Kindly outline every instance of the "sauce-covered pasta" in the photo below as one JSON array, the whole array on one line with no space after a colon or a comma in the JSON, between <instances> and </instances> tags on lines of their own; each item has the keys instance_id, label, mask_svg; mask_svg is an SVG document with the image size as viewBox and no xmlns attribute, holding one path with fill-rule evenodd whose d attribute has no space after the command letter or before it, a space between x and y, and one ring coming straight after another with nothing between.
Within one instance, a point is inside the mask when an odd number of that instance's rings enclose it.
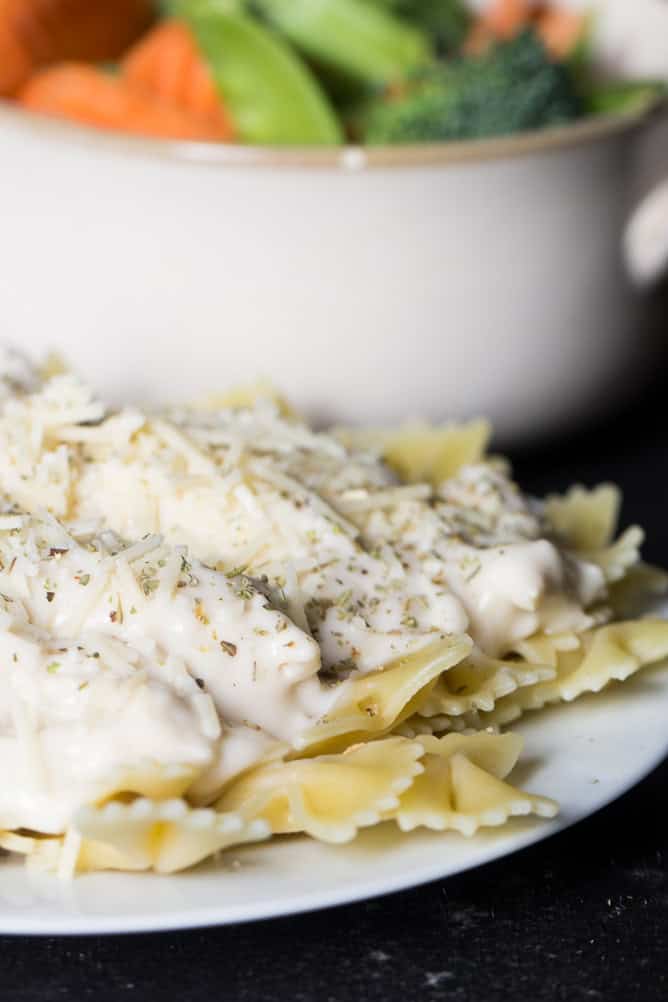
<instances>
[{"instance_id":1,"label":"sauce-covered pasta","mask_svg":"<svg viewBox=\"0 0 668 1002\"><path fill-rule=\"evenodd\" d=\"M497 728L531 707L592 691L668 654L668 624L659 621L619 622L620 585L638 573L638 529L611 541L617 497L611 488L540 502L521 494L504 461L484 456L484 434L471 449L471 427L427 431L432 458L415 481L408 471L419 450L404 432L313 431L273 398L240 398L147 413L134 407L112 412L78 378L66 371L39 372L18 354L5 352L0 409L0 765L0 844L69 871L80 867L179 869L226 845L299 830L334 842L351 838L359 827L394 818L403 829L421 824L471 833L482 824L498 824L514 812L552 813L551 801L519 794L503 781L519 753L519 743Z\"/></svg>"}]
</instances>

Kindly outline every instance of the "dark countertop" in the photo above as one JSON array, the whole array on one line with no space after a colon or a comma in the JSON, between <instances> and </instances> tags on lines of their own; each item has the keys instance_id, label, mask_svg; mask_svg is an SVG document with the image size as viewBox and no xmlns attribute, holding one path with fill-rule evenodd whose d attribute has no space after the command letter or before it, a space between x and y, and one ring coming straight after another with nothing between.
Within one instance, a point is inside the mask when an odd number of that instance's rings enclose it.
<instances>
[{"instance_id":1,"label":"dark countertop","mask_svg":"<svg viewBox=\"0 0 668 1002\"><path fill-rule=\"evenodd\" d=\"M46 939L0 937L0 998L8 1002L166 999L181 1002L346 1002L350 1000L420 1002L587 1002L598 999L631 1002L664 1002L668 997L668 827L665 823L668 779L666 764L620 801L572 829L530 849L467 874L382 899L298 917L218 929L127 937ZM647 559L668 566L667 472L668 428L660 379L622 411L580 433L514 457L517 476L523 486L537 493L563 489L572 482L616 481L625 491L624 523L639 521L648 531Z\"/></svg>"}]
</instances>

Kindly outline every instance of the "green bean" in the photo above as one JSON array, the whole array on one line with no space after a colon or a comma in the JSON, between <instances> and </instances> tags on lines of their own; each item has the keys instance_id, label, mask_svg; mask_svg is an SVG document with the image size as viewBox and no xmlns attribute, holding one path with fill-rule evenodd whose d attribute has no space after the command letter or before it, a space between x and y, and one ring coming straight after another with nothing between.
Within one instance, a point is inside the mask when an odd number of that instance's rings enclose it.
<instances>
[{"instance_id":1,"label":"green bean","mask_svg":"<svg viewBox=\"0 0 668 1002\"><path fill-rule=\"evenodd\" d=\"M253 5L263 17L311 59L344 72L364 83L375 84L399 78L430 59L431 47L426 34L395 17L367 0L253 0Z\"/></svg>"},{"instance_id":2,"label":"green bean","mask_svg":"<svg viewBox=\"0 0 668 1002\"><path fill-rule=\"evenodd\" d=\"M241 10L240 4L226 0L178 0L170 6L172 11L190 24L242 139L247 142L261 144L331 145L342 142L341 126L328 99L310 70L290 47L270 29L263 26Z\"/></svg>"}]
</instances>

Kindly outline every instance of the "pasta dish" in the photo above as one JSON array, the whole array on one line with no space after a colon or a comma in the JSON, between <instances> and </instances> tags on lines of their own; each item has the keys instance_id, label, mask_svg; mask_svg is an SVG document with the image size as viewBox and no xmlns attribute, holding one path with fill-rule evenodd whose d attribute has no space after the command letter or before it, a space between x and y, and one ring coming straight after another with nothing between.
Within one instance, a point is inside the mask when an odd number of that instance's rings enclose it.
<instances>
[{"instance_id":1,"label":"pasta dish","mask_svg":"<svg viewBox=\"0 0 668 1002\"><path fill-rule=\"evenodd\" d=\"M668 621L631 616L647 596L663 587L663 575L640 562L641 530L632 527L615 539L619 492L607 485L537 501L520 492L505 461L486 452L490 428L481 421L435 427L415 423L394 430L337 428L317 433L269 391L243 392L147 413L137 408L110 409L76 376L52 360L40 368L7 350L0 359L0 846L64 876L91 869L178 871L230 846L295 832L330 842L347 842L362 828L383 822L470 834L518 815L553 816L554 801L516 789L509 780L523 743L508 727L523 714L594 691L668 655Z\"/></svg>"}]
</instances>

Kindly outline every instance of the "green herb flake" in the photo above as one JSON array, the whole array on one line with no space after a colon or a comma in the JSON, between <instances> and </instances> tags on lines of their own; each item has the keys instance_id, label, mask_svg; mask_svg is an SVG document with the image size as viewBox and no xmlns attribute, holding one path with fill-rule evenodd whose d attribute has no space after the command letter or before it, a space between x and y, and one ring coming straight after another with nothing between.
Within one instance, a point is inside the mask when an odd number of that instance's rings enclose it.
<instances>
[{"instance_id":1,"label":"green herb flake","mask_svg":"<svg viewBox=\"0 0 668 1002\"><path fill-rule=\"evenodd\" d=\"M337 598L335 604L340 607L344 607L348 606L352 598L352 591L349 589L340 594Z\"/></svg>"},{"instance_id":2,"label":"green herb flake","mask_svg":"<svg viewBox=\"0 0 668 1002\"><path fill-rule=\"evenodd\" d=\"M248 565L244 564L233 568L226 572L225 576L229 579L233 578L245 573Z\"/></svg>"}]
</instances>

